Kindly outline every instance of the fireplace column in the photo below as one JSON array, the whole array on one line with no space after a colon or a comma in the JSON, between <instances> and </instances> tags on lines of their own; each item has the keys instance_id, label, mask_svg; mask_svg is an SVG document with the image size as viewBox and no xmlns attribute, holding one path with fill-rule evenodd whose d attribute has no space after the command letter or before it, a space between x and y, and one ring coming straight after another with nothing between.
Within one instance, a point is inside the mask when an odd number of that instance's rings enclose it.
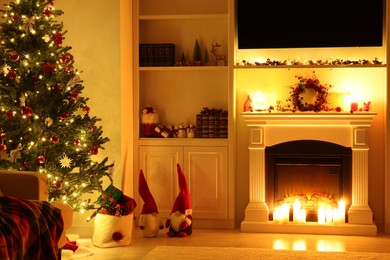
<instances>
[{"instance_id":1,"label":"fireplace column","mask_svg":"<svg viewBox=\"0 0 390 260\"><path fill-rule=\"evenodd\" d=\"M373 224L373 214L368 204L368 150L369 152L368 143L368 128L362 127L353 129L352 157L352 204L348 212L348 222L352 224Z\"/></svg>"},{"instance_id":2,"label":"fireplace column","mask_svg":"<svg viewBox=\"0 0 390 260\"><path fill-rule=\"evenodd\" d=\"M241 228L244 232L247 228L245 227L252 222L269 222L269 210L265 202L265 156L264 133L264 127L250 127L249 142L249 202L246 208L245 213L245 220L241 224Z\"/></svg>"}]
</instances>

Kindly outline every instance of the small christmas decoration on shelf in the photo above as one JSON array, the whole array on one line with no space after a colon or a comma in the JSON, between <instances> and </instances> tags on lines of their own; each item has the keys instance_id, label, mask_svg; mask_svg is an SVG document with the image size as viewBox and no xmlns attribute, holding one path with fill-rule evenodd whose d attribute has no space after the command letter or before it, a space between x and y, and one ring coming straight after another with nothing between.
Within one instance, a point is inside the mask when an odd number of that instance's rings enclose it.
<instances>
[{"instance_id":1,"label":"small christmas decoration on shelf","mask_svg":"<svg viewBox=\"0 0 390 260\"><path fill-rule=\"evenodd\" d=\"M95 204L97 207L95 211L89 220L95 217L94 230L92 241L95 246L102 247L109 247L124 246L130 244L132 232L133 214L132 214L137 205L134 199L124 195L122 191L111 184L102 192Z\"/></svg>"},{"instance_id":2,"label":"small christmas decoration on shelf","mask_svg":"<svg viewBox=\"0 0 390 260\"><path fill-rule=\"evenodd\" d=\"M185 126L183 123L179 125L178 132L178 138L186 138L187 136L187 131Z\"/></svg>"},{"instance_id":3,"label":"small christmas decoration on shelf","mask_svg":"<svg viewBox=\"0 0 390 260\"><path fill-rule=\"evenodd\" d=\"M143 124L144 132L144 136L147 137L154 137L158 136L155 131L155 129L159 122L159 115L154 108L150 106L146 106L143 110L142 112L141 119L141 123Z\"/></svg>"},{"instance_id":4,"label":"small christmas decoration on shelf","mask_svg":"<svg viewBox=\"0 0 390 260\"><path fill-rule=\"evenodd\" d=\"M184 174L180 165L177 163L178 181L180 191L175 201L168 219L167 218L165 227L170 229L167 234L170 237L186 237L192 235L192 207L190 191Z\"/></svg>"},{"instance_id":5,"label":"small christmas decoration on shelf","mask_svg":"<svg viewBox=\"0 0 390 260\"><path fill-rule=\"evenodd\" d=\"M371 101L367 101L369 102L363 102L363 103L362 107L358 107L358 102L351 102L351 108L350 112L352 113L360 111L358 112L369 112L371 109Z\"/></svg>"},{"instance_id":6,"label":"small christmas decoration on shelf","mask_svg":"<svg viewBox=\"0 0 390 260\"><path fill-rule=\"evenodd\" d=\"M160 229L164 228L163 222L159 214L158 208L156 203L150 191L144 175L141 169L139 177L139 188L138 190L140 195L144 202L141 213L139 219L139 227L142 231L144 237L156 237L158 234Z\"/></svg>"},{"instance_id":7,"label":"small christmas decoration on shelf","mask_svg":"<svg viewBox=\"0 0 390 260\"><path fill-rule=\"evenodd\" d=\"M157 125L154 130L157 135L161 137L168 138L174 137L173 136L173 135L172 131L168 129L168 128L162 125Z\"/></svg>"},{"instance_id":8,"label":"small christmas decoration on shelf","mask_svg":"<svg viewBox=\"0 0 390 260\"><path fill-rule=\"evenodd\" d=\"M253 102L250 96L251 95L248 95L246 100L244 104L244 112L253 112Z\"/></svg>"},{"instance_id":9,"label":"small christmas decoration on shelf","mask_svg":"<svg viewBox=\"0 0 390 260\"><path fill-rule=\"evenodd\" d=\"M223 55L217 54L217 48L221 47L221 44L217 43L212 43L212 48L210 52L212 57L213 63L214 66L218 66L218 62L221 61L222 61L224 66L227 66L228 64L227 58L226 55Z\"/></svg>"},{"instance_id":10,"label":"small christmas decoration on shelf","mask_svg":"<svg viewBox=\"0 0 390 260\"><path fill-rule=\"evenodd\" d=\"M196 128L195 126L190 124L186 129L187 133L187 138L195 138Z\"/></svg>"},{"instance_id":11,"label":"small christmas decoration on shelf","mask_svg":"<svg viewBox=\"0 0 390 260\"><path fill-rule=\"evenodd\" d=\"M196 129L195 138L228 138L228 112L224 110L220 109L210 109L205 106L200 113L196 115Z\"/></svg>"},{"instance_id":12,"label":"small christmas decoration on shelf","mask_svg":"<svg viewBox=\"0 0 390 260\"><path fill-rule=\"evenodd\" d=\"M201 66L202 64L202 60L201 49L199 45L198 39L196 39L195 42L194 47L192 60L192 64L195 66Z\"/></svg>"}]
</instances>

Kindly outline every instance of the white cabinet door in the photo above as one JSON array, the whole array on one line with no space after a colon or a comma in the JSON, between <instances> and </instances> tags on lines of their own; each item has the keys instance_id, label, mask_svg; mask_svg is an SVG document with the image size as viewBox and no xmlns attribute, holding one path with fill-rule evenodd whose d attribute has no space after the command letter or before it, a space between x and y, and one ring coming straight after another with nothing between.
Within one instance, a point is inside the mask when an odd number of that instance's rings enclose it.
<instances>
[{"instance_id":1,"label":"white cabinet door","mask_svg":"<svg viewBox=\"0 0 390 260\"><path fill-rule=\"evenodd\" d=\"M199 219L228 219L228 178L227 155L228 157L227 147L184 147L184 165L183 170L190 188L192 200L193 216Z\"/></svg>"},{"instance_id":2,"label":"white cabinet door","mask_svg":"<svg viewBox=\"0 0 390 260\"><path fill-rule=\"evenodd\" d=\"M182 164L183 152L183 147L156 146L139 146L139 166L143 171L150 190L154 198L161 216L164 217L169 215L172 209L173 204L179 191L177 177L177 163ZM143 202L142 198L139 198L138 204L141 210L142 208Z\"/></svg>"}]
</instances>

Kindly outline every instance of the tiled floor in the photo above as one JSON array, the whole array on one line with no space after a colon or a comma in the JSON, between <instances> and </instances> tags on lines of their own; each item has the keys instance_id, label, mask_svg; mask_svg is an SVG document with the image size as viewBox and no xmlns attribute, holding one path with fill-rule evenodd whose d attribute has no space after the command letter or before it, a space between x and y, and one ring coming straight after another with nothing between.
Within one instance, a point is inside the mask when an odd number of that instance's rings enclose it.
<instances>
[{"instance_id":1,"label":"tiled floor","mask_svg":"<svg viewBox=\"0 0 390 260\"><path fill-rule=\"evenodd\" d=\"M186 238L171 238L166 235L165 232L161 232L158 237L152 238L144 238L139 230L135 229L132 236L132 241L130 245L125 247L109 248L103 248L91 247L95 255L82 259L91 260L109 260L140 259L156 246L162 245L167 246L194 246L229 247L249 247L271 249L302 250L329 251L372 252L390 252L390 234L380 234L376 236L339 236L317 235L279 234L255 233L243 233L238 230L223 230L195 229L192 235Z\"/></svg>"}]
</instances>

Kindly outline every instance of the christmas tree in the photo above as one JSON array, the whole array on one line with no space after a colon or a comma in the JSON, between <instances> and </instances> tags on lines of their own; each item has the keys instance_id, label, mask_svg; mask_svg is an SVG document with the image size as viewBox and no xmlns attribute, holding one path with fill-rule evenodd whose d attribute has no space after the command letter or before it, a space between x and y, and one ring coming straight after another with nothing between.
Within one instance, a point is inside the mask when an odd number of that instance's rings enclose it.
<instances>
[{"instance_id":1,"label":"christmas tree","mask_svg":"<svg viewBox=\"0 0 390 260\"><path fill-rule=\"evenodd\" d=\"M16 0L5 6L5 10L1 10L3 17L0 30L0 66L3 70L0 74L0 168L7 169L16 169L22 171L38 171L47 175L49 180L49 200L61 200L71 205L77 211L89 210L95 206L82 194L102 191L103 177L107 176L112 183L111 172L113 164L108 164L108 157L100 161L94 161L94 157L109 139L102 136L102 127L95 124L101 119L90 115L90 109L87 105L88 98L82 97L83 85L78 70L74 68L74 58L70 52L71 48L62 44L66 33L63 29L63 24L55 19L64 13L54 8L54 0Z\"/></svg>"}]
</instances>

